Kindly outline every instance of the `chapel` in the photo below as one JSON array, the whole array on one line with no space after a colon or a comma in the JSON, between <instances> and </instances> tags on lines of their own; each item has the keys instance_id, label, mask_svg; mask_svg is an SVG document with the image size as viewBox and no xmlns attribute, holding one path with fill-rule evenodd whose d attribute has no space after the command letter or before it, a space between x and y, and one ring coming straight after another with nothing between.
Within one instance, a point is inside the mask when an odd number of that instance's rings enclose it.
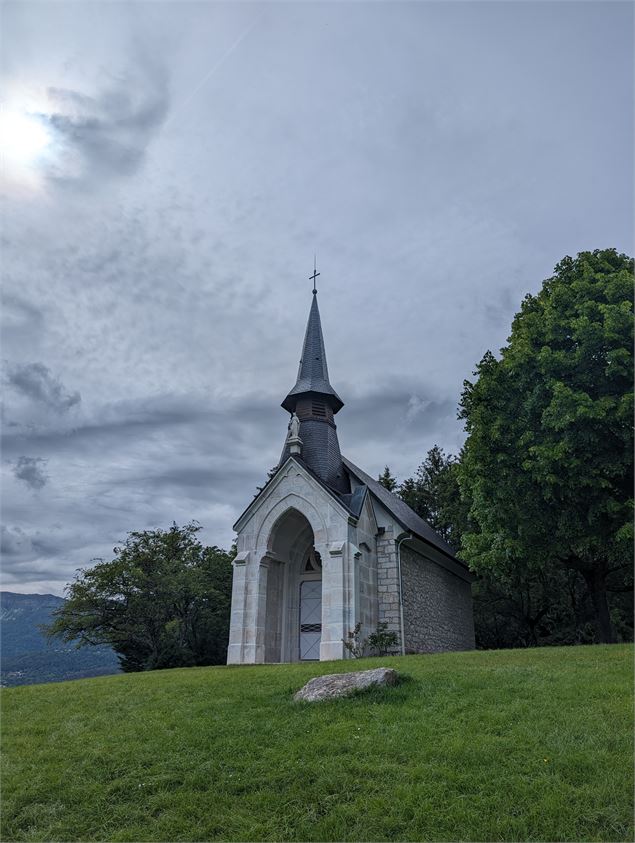
<instances>
[{"instance_id":1,"label":"chapel","mask_svg":"<svg viewBox=\"0 0 635 843\"><path fill-rule=\"evenodd\" d=\"M340 453L335 417L345 404L330 383L318 304L314 270L312 300L296 382L280 405L289 413L287 433L277 469L236 522L237 554L234 560L230 634L227 660L230 665L341 659L351 656L344 642L359 623L358 639L364 640L381 625L397 634L395 652L404 654L473 649L474 639L471 585L473 577L448 544L404 502Z\"/></svg>"}]
</instances>

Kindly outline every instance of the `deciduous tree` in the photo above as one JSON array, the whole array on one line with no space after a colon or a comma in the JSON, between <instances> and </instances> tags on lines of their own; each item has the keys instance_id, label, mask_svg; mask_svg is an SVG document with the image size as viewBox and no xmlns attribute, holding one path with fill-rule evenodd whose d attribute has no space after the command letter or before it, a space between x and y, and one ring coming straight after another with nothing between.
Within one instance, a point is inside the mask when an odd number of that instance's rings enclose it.
<instances>
[{"instance_id":1,"label":"deciduous tree","mask_svg":"<svg viewBox=\"0 0 635 843\"><path fill-rule=\"evenodd\" d=\"M633 362L632 259L611 249L580 253L576 258L566 257L536 295L528 295L513 322L511 335L499 358L488 352L477 367L475 382L465 382L460 411L468 433L459 478L470 507L471 528L463 538L463 555L477 571L495 575L499 583L512 582L520 570L543 577L554 564L580 573L593 603L599 641L616 640L606 591L619 590L632 563L633 413Z\"/></svg>"},{"instance_id":2,"label":"deciduous tree","mask_svg":"<svg viewBox=\"0 0 635 843\"><path fill-rule=\"evenodd\" d=\"M169 530L131 532L123 545L114 549L114 559L79 571L74 582L67 587L68 599L56 614L48 634L83 645L108 644L118 653L123 671L135 671L180 666L216 664L225 662L228 636L232 572L231 563L232 555L216 547L204 547L196 537L201 525L191 523L179 528L175 523Z\"/></svg>"}]
</instances>

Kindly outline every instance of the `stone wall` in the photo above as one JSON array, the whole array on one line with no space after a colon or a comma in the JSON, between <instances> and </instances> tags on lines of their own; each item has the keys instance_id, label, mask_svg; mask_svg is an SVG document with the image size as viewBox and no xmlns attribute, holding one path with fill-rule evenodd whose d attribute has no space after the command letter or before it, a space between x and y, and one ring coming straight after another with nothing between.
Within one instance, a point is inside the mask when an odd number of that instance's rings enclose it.
<instances>
[{"instance_id":1,"label":"stone wall","mask_svg":"<svg viewBox=\"0 0 635 843\"><path fill-rule=\"evenodd\" d=\"M387 623L387 630L394 630L401 637L400 601L399 592L398 569L395 539L392 527L386 527L384 533L377 536L377 578L378 600L378 622Z\"/></svg>"},{"instance_id":2,"label":"stone wall","mask_svg":"<svg viewBox=\"0 0 635 843\"><path fill-rule=\"evenodd\" d=\"M402 544L401 553L402 588L404 607L404 633L406 652L415 653L474 649L474 633L471 588L470 584L434 562L416 553Z\"/></svg>"},{"instance_id":3,"label":"stone wall","mask_svg":"<svg viewBox=\"0 0 635 843\"><path fill-rule=\"evenodd\" d=\"M354 583L355 593L354 598L355 604L351 619L350 627L353 628L357 622L361 623L360 637L365 638L377 630L378 618L377 561L375 549L376 545L377 525L369 497L367 496L356 526L349 525L349 541L356 545L357 551L354 557Z\"/></svg>"}]
</instances>

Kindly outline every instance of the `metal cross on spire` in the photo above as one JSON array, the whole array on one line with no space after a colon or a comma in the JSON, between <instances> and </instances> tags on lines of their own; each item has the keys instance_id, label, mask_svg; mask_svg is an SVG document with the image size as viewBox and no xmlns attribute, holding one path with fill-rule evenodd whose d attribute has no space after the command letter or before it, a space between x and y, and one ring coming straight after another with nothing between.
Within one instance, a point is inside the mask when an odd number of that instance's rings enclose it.
<instances>
[{"instance_id":1,"label":"metal cross on spire","mask_svg":"<svg viewBox=\"0 0 635 843\"><path fill-rule=\"evenodd\" d=\"M314 272L312 276L309 276L309 279L313 281L313 295L317 295L316 282L316 278L321 274L316 271L316 256L314 253Z\"/></svg>"}]
</instances>

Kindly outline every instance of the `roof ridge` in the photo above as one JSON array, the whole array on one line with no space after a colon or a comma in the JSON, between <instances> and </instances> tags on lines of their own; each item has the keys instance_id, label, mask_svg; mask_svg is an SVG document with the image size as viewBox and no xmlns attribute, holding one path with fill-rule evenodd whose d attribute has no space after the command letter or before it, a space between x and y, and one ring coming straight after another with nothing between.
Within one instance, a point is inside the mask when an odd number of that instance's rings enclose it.
<instances>
[{"instance_id":1,"label":"roof ridge","mask_svg":"<svg viewBox=\"0 0 635 843\"><path fill-rule=\"evenodd\" d=\"M400 524L426 542L437 548L457 562L467 568L464 562L456 558L456 552L452 546L439 536L434 529L405 502L399 496L385 488L379 481L373 478L353 463L347 457L342 456L342 462L349 472L355 475L360 482L364 483Z\"/></svg>"}]
</instances>

